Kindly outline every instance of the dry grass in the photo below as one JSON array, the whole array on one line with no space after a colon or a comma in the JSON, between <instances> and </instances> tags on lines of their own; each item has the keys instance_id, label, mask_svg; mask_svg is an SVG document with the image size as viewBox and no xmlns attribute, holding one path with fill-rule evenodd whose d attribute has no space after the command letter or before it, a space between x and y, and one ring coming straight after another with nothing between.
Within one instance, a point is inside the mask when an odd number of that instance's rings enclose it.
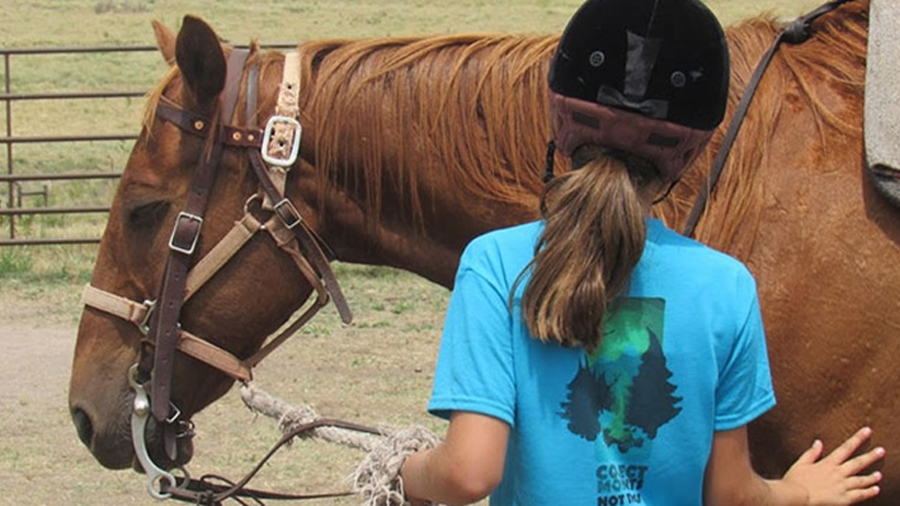
<instances>
[{"instance_id":1,"label":"dry grass","mask_svg":"<svg viewBox=\"0 0 900 506\"><path fill-rule=\"evenodd\" d=\"M311 404L320 414L368 424L401 427L419 423L440 434L444 425L424 413L448 292L410 274L382 268L339 265L337 271L357 317L352 325L343 325L331 307L325 311L256 369L256 381L263 389L294 404ZM77 290L65 283L34 282L0 289L0 342L4 343L5 366L0 373L0 414L0 505L27 504L114 505L155 503L145 492L142 477L129 471L110 472L101 468L78 441L66 408L67 381L79 309ZM234 391L197 417L196 455L190 467L194 474L214 473L236 478L249 470L279 437L275 421L253 417ZM363 455L358 451L318 441L303 441L281 452L266 468L255 485L295 492L316 492L346 489L342 480ZM351 498L316 501L312 504L356 505Z\"/></svg>"}]
</instances>

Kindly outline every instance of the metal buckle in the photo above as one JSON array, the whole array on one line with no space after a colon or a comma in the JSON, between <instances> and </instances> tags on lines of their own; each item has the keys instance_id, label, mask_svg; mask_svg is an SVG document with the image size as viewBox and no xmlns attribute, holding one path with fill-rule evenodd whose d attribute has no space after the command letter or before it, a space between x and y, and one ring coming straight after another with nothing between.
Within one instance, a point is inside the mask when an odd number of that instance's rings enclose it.
<instances>
[{"instance_id":1,"label":"metal buckle","mask_svg":"<svg viewBox=\"0 0 900 506\"><path fill-rule=\"evenodd\" d=\"M283 167L291 167L296 161L299 150L302 128L301 124L294 118L280 115L276 115L269 118L265 128L262 144L260 149L263 160L272 165ZM269 152L269 145L275 132L277 125L284 125L292 131L292 143L290 147L290 153L287 158L280 157Z\"/></svg>"},{"instance_id":2,"label":"metal buckle","mask_svg":"<svg viewBox=\"0 0 900 506\"><path fill-rule=\"evenodd\" d=\"M175 423L181 416L181 411L174 403L170 401L170 413L169 417L165 419L165 423L171 424Z\"/></svg>"},{"instance_id":3,"label":"metal buckle","mask_svg":"<svg viewBox=\"0 0 900 506\"><path fill-rule=\"evenodd\" d=\"M286 197L274 205L274 212L278 215L282 222L288 229L292 229L302 222L302 217L294 205ZM282 209L286 209L288 214L282 211Z\"/></svg>"},{"instance_id":4,"label":"metal buckle","mask_svg":"<svg viewBox=\"0 0 900 506\"><path fill-rule=\"evenodd\" d=\"M192 255L199 240L200 232L203 222L203 217L185 212L180 212L176 219L169 242L169 248L174 251L188 255ZM198 224L196 232L191 240L191 244L188 246L175 245L175 240L179 227L184 221L190 222L192 221Z\"/></svg>"},{"instance_id":5,"label":"metal buckle","mask_svg":"<svg viewBox=\"0 0 900 506\"><path fill-rule=\"evenodd\" d=\"M193 438L196 434L195 425L192 421L188 420L182 420L178 422L179 432L176 433L176 439L188 439Z\"/></svg>"},{"instance_id":6,"label":"metal buckle","mask_svg":"<svg viewBox=\"0 0 900 506\"><path fill-rule=\"evenodd\" d=\"M155 309L157 305L157 300L145 300L142 304L146 311L143 319L138 325L139 330L145 335L149 334L150 326L150 321L152 314Z\"/></svg>"}]
</instances>

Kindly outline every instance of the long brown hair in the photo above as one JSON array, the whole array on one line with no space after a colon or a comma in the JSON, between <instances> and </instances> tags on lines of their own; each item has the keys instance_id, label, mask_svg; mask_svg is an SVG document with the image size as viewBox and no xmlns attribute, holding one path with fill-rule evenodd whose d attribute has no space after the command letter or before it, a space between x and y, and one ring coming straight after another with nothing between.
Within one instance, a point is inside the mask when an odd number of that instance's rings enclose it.
<instances>
[{"instance_id":1,"label":"long brown hair","mask_svg":"<svg viewBox=\"0 0 900 506\"><path fill-rule=\"evenodd\" d=\"M601 342L605 317L615 299L624 289L643 252L646 235L645 214L647 201L644 193L660 180L653 166L641 160L594 146L584 146L573 154L573 170L549 183L543 199L545 227L535 248L535 256L526 270L532 274L524 290L522 312L530 333L543 341L554 341L566 346L582 346L592 352Z\"/></svg>"}]
</instances>

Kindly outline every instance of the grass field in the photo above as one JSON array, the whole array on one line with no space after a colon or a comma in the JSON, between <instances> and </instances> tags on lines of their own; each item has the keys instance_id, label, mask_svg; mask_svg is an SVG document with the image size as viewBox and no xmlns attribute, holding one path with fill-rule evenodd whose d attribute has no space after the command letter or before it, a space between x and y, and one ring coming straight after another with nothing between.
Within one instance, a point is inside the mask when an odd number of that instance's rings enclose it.
<instances>
[{"instance_id":1,"label":"grass field","mask_svg":"<svg viewBox=\"0 0 900 506\"><path fill-rule=\"evenodd\" d=\"M198 0L4 0L0 26L0 48L17 48L134 45L153 45L150 21L156 18L176 29L185 13L201 15L228 41L301 42L308 39L475 32L557 33L581 2L576 0L458 0L451 2L420 0L339 1L335 0L276 1ZM387 269L342 265L336 269L357 315L353 327L342 326L332 312L317 318L296 340L264 364L258 379L289 400L314 403L323 413L371 423L406 424L423 422L440 431L440 426L423 415L447 292L412 275ZM28 392L45 392L44 372L22 366L23 374L35 374L27 389L0 395L0 504L152 504L137 474L105 472L78 443L65 406L66 370L53 370L53 390L46 396ZM90 277L96 246L0 247L0 345L50 329L65 336L57 362L65 369L78 317L80 288ZM132 53L121 55L14 56L10 62L11 93L107 90L148 90L162 75L166 67L157 53ZM103 134L137 133L143 99L14 102L12 118L14 135L66 135L90 131ZM199 417L198 453L194 463L204 470L233 474L245 470L276 437L275 424L253 418L230 396ZM102 143L17 145L12 149L16 174L122 170L130 148L128 141ZM271 465L266 483L323 489L348 470L358 454L305 442ZM69 237L100 236L106 216L100 215L22 217L15 223L18 237ZM795 16L819 4L820 0L710 0L709 5L726 24L766 11ZM105 205L113 198L115 180L73 183L56 182L49 186L48 206ZM0 239L9 237L10 220L0 216ZM10 190L0 183L0 207L9 205ZM44 205L38 197L25 197L25 206ZM22 185L26 191L42 188L39 182ZM53 490L38 484L53 478Z\"/></svg>"}]
</instances>

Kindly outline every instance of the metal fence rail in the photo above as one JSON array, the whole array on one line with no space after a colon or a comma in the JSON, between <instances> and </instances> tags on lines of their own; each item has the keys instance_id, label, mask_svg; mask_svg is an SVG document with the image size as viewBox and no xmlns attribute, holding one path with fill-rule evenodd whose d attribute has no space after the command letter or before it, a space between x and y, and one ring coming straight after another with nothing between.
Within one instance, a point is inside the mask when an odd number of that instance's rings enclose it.
<instances>
[{"instance_id":1,"label":"metal fence rail","mask_svg":"<svg viewBox=\"0 0 900 506\"><path fill-rule=\"evenodd\" d=\"M146 90L80 91L63 90L58 92L14 93L11 63L14 57L52 55L93 54L108 55L120 53L147 53L159 51L155 46L124 46L117 47L12 48L0 50L3 59L4 77L4 89L0 97L5 109L5 135L0 137L0 144L6 149L6 172L0 174L0 188L5 184L6 208L0 207L0 218L8 221L6 237L0 239L0 246L18 245L79 244L99 242L99 237L64 238L24 238L17 232L17 221L26 216L57 214L106 213L110 210L107 205L94 205L58 207L47 207L48 197L48 182L59 181L116 179L122 175L117 172L95 172L21 173L16 170L14 152L15 145L61 143L129 141L137 138L136 132L111 132L95 134L71 133L56 135L17 135L14 130L14 103L37 101L129 99L146 96ZM43 195L45 207L22 207L22 196ZM22 182L44 182L43 191L23 191ZM296 47L296 43L270 43L260 45L265 48L283 49Z\"/></svg>"},{"instance_id":2,"label":"metal fence rail","mask_svg":"<svg viewBox=\"0 0 900 506\"><path fill-rule=\"evenodd\" d=\"M15 167L14 146L21 144L79 142L131 141L137 137L134 132L128 133L47 135L16 135L14 130L15 116L14 103L42 100L50 102L75 99L88 100L136 98L146 94L144 90L90 91L65 91L46 93L14 93L12 86L13 81L12 62L14 57L45 55L64 55L94 53L103 54L147 52L157 51L154 46L134 46L129 47L79 47L0 49L4 66L4 92L0 97L5 109L5 136L0 137L0 145L4 145L6 152L6 174L0 174L0 184L6 184L6 209L0 209L0 216L8 220L7 238L0 239L0 245L78 244L99 242L98 237L65 238L18 238L17 222L21 217L34 215L85 213L108 213L108 206L103 205L76 207L22 207L22 196L37 192L22 192L20 183L35 181L45 182L43 193L45 205L48 199L46 182L103 179L117 179L120 173L94 173L84 172L29 174L19 174Z\"/></svg>"}]
</instances>

